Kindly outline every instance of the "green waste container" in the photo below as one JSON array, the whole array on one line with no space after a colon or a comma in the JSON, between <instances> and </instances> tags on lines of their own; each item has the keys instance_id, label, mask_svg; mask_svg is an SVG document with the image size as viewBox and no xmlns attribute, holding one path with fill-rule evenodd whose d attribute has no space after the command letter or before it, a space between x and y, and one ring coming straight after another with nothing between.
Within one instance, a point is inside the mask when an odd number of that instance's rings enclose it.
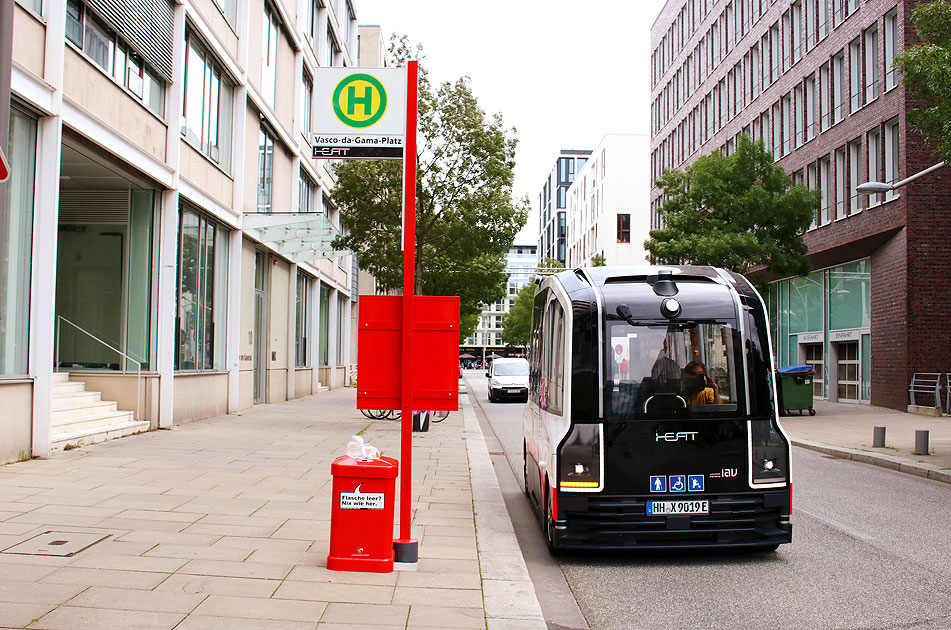
<instances>
[{"instance_id":1,"label":"green waste container","mask_svg":"<svg viewBox=\"0 0 951 630\"><path fill-rule=\"evenodd\" d=\"M810 416L814 416L816 412L813 406L813 381L815 377L815 372L812 366L806 365L794 365L778 368L776 376L780 411L782 415L789 415L790 411L798 410L801 416L804 410L808 410Z\"/></svg>"}]
</instances>

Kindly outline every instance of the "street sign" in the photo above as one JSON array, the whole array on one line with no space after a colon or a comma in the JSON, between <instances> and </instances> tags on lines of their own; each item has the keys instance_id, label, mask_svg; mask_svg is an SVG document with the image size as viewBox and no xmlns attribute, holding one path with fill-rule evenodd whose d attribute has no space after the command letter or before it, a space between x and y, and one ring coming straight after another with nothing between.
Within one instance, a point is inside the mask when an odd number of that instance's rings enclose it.
<instances>
[{"instance_id":1,"label":"street sign","mask_svg":"<svg viewBox=\"0 0 951 630\"><path fill-rule=\"evenodd\" d=\"M388 68L380 69L331 67L316 69L314 94L318 95L314 119L312 140L312 157L340 159L403 159L406 128L406 98L407 76L406 68Z\"/></svg>"},{"instance_id":2,"label":"street sign","mask_svg":"<svg viewBox=\"0 0 951 630\"><path fill-rule=\"evenodd\" d=\"M4 151L2 147L0 147L0 183L6 182L8 180L10 173L10 169L8 161Z\"/></svg>"},{"instance_id":3,"label":"street sign","mask_svg":"<svg viewBox=\"0 0 951 630\"><path fill-rule=\"evenodd\" d=\"M460 308L460 298L456 296L412 296L416 307L413 327L412 410L458 410L458 351ZM396 409L401 407L402 372L400 368L403 351L403 296L359 295L358 363L360 367L357 388L357 409Z\"/></svg>"}]
</instances>

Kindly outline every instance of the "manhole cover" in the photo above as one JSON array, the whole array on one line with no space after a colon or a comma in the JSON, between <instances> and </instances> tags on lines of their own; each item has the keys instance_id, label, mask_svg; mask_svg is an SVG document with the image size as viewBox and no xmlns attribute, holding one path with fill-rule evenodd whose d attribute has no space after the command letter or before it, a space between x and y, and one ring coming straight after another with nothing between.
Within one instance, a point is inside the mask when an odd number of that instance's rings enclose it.
<instances>
[{"instance_id":1,"label":"manhole cover","mask_svg":"<svg viewBox=\"0 0 951 630\"><path fill-rule=\"evenodd\" d=\"M110 536L109 534L68 532L47 531L32 538L5 549L0 553L28 555L37 555L70 557L101 541Z\"/></svg>"}]
</instances>

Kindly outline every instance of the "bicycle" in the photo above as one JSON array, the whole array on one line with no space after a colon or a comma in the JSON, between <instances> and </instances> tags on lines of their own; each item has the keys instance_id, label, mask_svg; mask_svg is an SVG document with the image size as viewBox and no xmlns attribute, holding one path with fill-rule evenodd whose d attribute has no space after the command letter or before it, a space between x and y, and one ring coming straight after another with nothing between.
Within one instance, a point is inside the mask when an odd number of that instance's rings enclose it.
<instances>
[{"instance_id":1,"label":"bicycle","mask_svg":"<svg viewBox=\"0 0 951 630\"><path fill-rule=\"evenodd\" d=\"M399 420L401 417L401 410L369 410L361 409L360 412L367 418L373 420ZM430 421L434 423L442 422L449 415L449 411L431 411Z\"/></svg>"}]
</instances>

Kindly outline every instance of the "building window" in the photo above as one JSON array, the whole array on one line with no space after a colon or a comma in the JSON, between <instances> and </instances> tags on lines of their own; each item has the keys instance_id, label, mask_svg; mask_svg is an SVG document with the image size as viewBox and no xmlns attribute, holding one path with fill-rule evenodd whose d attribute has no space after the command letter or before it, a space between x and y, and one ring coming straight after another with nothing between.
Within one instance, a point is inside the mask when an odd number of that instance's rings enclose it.
<instances>
[{"instance_id":1,"label":"building window","mask_svg":"<svg viewBox=\"0 0 951 630\"><path fill-rule=\"evenodd\" d=\"M305 69L302 80L303 85L302 98L302 121L301 130L309 140L311 128L311 117L313 105L313 80Z\"/></svg>"},{"instance_id":2,"label":"building window","mask_svg":"<svg viewBox=\"0 0 951 630\"><path fill-rule=\"evenodd\" d=\"M123 41L79 0L70 0L67 4L66 35L68 40L80 48L86 56L157 115L164 118L165 94L165 81L143 61L140 55Z\"/></svg>"},{"instance_id":3,"label":"building window","mask_svg":"<svg viewBox=\"0 0 951 630\"><path fill-rule=\"evenodd\" d=\"M882 182L882 151L881 134L880 129L876 128L868 132L868 181L873 182ZM878 206L882 201L882 195L879 193L874 193L869 196L869 207Z\"/></svg>"},{"instance_id":4,"label":"building window","mask_svg":"<svg viewBox=\"0 0 951 630\"><path fill-rule=\"evenodd\" d=\"M829 128L831 123L831 108L833 89L830 76L830 65L828 62L819 67L819 122L820 132Z\"/></svg>"},{"instance_id":5,"label":"building window","mask_svg":"<svg viewBox=\"0 0 951 630\"><path fill-rule=\"evenodd\" d=\"M845 55L844 50L834 56L832 60L832 80L831 84L832 104L832 125L836 124L844 118L845 110Z\"/></svg>"},{"instance_id":6,"label":"building window","mask_svg":"<svg viewBox=\"0 0 951 630\"><path fill-rule=\"evenodd\" d=\"M278 36L279 23L271 6L265 1L263 16L263 30L261 43L262 49L262 82L261 87L262 95L267 103L273 108L275 105L277 78Z\"/></svg>"},{"instance_id":7,"label":"building window","mask_svg":"<svg viewBox=\"0 0 951 630\"><path fill-rule=\"evenodd\" d=\"M848 143L849 156L848 194L849 208L849 214L855 214L861 211L860 197L857 191L857 187L860 183L862 151L862 140L858 138Z\"/></svg>"},{"instance_id":8,"label":"building window","mask_svg":"<svg viewBox=\"0 0 951 630\"><path fill-rule=\"evenodd\" d=\"M319 323L319 334L318 363L320 367L325 367L329 366L329 327L330 305L330 295L331 291L329 287L322 283L320 284Z\"/></svg>"},{"instance_id":9,"label":"building window","mask_svg":"<svg viewBox=\"0 0 951 630\"><path fill-rule=\"evenodd\" d=\"M0 365L0 375L26 375L29 371L30 305L33 234L33 219L37 124L35 119L13 107L10 111L9 134L7 154L9 159L10 175L6 185L0 245L3 254L0 258Z\"/></svg>"},{"instance_id":10,"label":"building window","mask_svg":"<svg viewBox=\"0 0 951 630\"><path fill-rule=\"evenodd\" d=\"M894 183L900 179L899 174L899 149L900 145L899 140L899 124L897 118L885 123L884 130L884 182L889 183ZM893 189L885 192L885 201L889 201L897 196L897 192Z\"/></svg>"},{"instance_id":11,"label":"building window","mask_svg":"<svg viewBox=\"0 0 951 630\"><path fill-rule=\"evenodd\" d=\"M865 74L865 102L868 103L879 97L879 87L878 30L877 25L866 30L864 34Z\"/></svg>"},{"instance_id":12,"label":"building window","mask_svg":"<svg viewBox=\"0 0 951 630\"><path fill-rule=\"evenodd\" d=\"M631 214L617 214L617 243L630 243L631 234L630 233L630 224Z\"/></svg>"},{"instance_id":13,"label":"building window","mask_svg":"<svg viewBox=\"0 0 951 630\"><path fill-rule=\"evenodd\" d=\"M787 94L781 98L782 110L782 121L783 125L782 130L783 137L782 148L782 156L787 155L791 150L793 128L792 119L792 99L791 94Z\"/></svg>"},{"instance_id":14,"label":"building window","mask_svg":"<svg viewBox=\"0 0 951 630\"><path fill-rule=\"evenodd\" d=\"M804 88L805 108L805 141L813 140L816 134L816 74L814 73L805 78Z\"/></svg>"},{"instance_id":15,"label":"building window","mask_svg":"<svg viewBox=\"0 0 951 630\"><path fill-rule=\"evenodd\" d=\"M310 178L301 170L300 178L299 199L299 205L298 212L303 213L312 213L316 211L314 207L314 197L316 186Z\"/></svg>"},{"instance_id":16,"label":"building window","mask_svg":"<svg viewBox=\"0 0 951 630\"><path fill-rule=\"evenodd\" d=\"M835 152L835 190L836 200L835 205L834 220L838 220L847 216L848 212L848 201L849 197L846 152L845 146L838 148Z\"/></svg>"},{"instance_id":17,"label":"building window","mask_svg":"<svg viewBox=\"0 0 951 630\"><path fill-rule=\"evenodd\" d=\"M819 186L821 194L820 203L820 225L827 225L830 221L830 212L832 201L831 165L829 156L825 156L819 159Z\"/></svg>"},{"instance_id":18,"label":"building window","mask_svg":"<svg viewBox=\"0 0 951 630\"><path fill-rule=\"evenodd\" d=\"M339 48L330 25L328 22L326 37L327 44L326 51L326 58L325 65L329 67L333 66L339 52Z\"/></svg>"},{"instance_id":19,"label":"building window","mask_svg":"<svg viewBox=\"0 0 951 630\"><path fill-rule=\"evenodd\" d=\"M312 280L308 275L298 271L297 280L296 305L295 360L295 366L299 368L310 367L311 356L309 350L309 343L311 332L311 306L312 298L311 294Z\"/></svg>"},{"instance_id":20,"label":"building window","mask_svg":"<svg viewBox=\"0 0 951 630\"><path fill-rule=\"evenodd\" d=\"M236 27L237 8L238 0L215 0L216 3L228 22L232 28Z\"/></svg>"},{"instance_id":21,"label":"building window","mask_svg":"<svg viewBox=\"0 0 951 630\"><path fill-rule=\"evenodd\" d=\"M850 112L855 113L861 106L862 84L861 49L861 44L858 37L849 44L850 86Z\"/></svg>"},{"instance_id":22,"label":"building window","mask_svg":"<svg viewBox=\"0 0 951 630\"><path fill-rule=\"evenodd\" d=\"M182 206L179 227L179 258L177 295L178 309L177 326L178 338L175 370L201 370L222 369L226 367L224 360L226 320L228 253L228 242L229 232L197 213Z\"/></svg>"},{"instance_id":23,"label":"building window","mask_svg":"<svg viewBox=\"0 0 951 630\"><path fill-rule=\"evenodd\" d=\"M262 124L259 131L259 159L257 197L257 213L270 213L272 208L273 167L274 151L274 138Z\"/></svg>"},{"instance_id":24,"label":"building window","mask_svg":"<svg viewBox=\"0 0 951 630\"><path fill-rule=\"evenodd\" d=\"M791 5L792 37L792 60L794 64L801 59L803 53L802 20L802 7L800 2L796 2Z\"/></svg>"},{"instance_id":25,"label":"building window","mask_svg":"<svg viewBox=\"0 0 951 630\"><path fill-rule=\"evenodd\" d=\"M885 15L884 21L885 49L885 91L888 91L897 86L897 69L894 62L898 49L899 28L896 8Z\"/></svg>"},{"instance_id":26,"label":"building window","mask_svg":"<svg viewBox=\"0 0 951 630\"><path fill-rule=\"evenodd\" d=\"M345 334L347 327L347 323L349 320L349 313L348 302L343 294L337 291L337 300L336 361L337 366L346 365L346 359L345 350L347 346L347 337Z\"/></svg>"},{"instance_id":27,"label":"building window","mask_svg":"<svg viewBox=\"0 0 951 630\"><path fill-rule=\"evenodd\" d=\"M231 169L231 152L233 97L233 84L225 77L220 66L191 32L186 32L187 53L183 110L184 114L182 133L186 141L229 173Z\"/></svg>"}]
</instances>

